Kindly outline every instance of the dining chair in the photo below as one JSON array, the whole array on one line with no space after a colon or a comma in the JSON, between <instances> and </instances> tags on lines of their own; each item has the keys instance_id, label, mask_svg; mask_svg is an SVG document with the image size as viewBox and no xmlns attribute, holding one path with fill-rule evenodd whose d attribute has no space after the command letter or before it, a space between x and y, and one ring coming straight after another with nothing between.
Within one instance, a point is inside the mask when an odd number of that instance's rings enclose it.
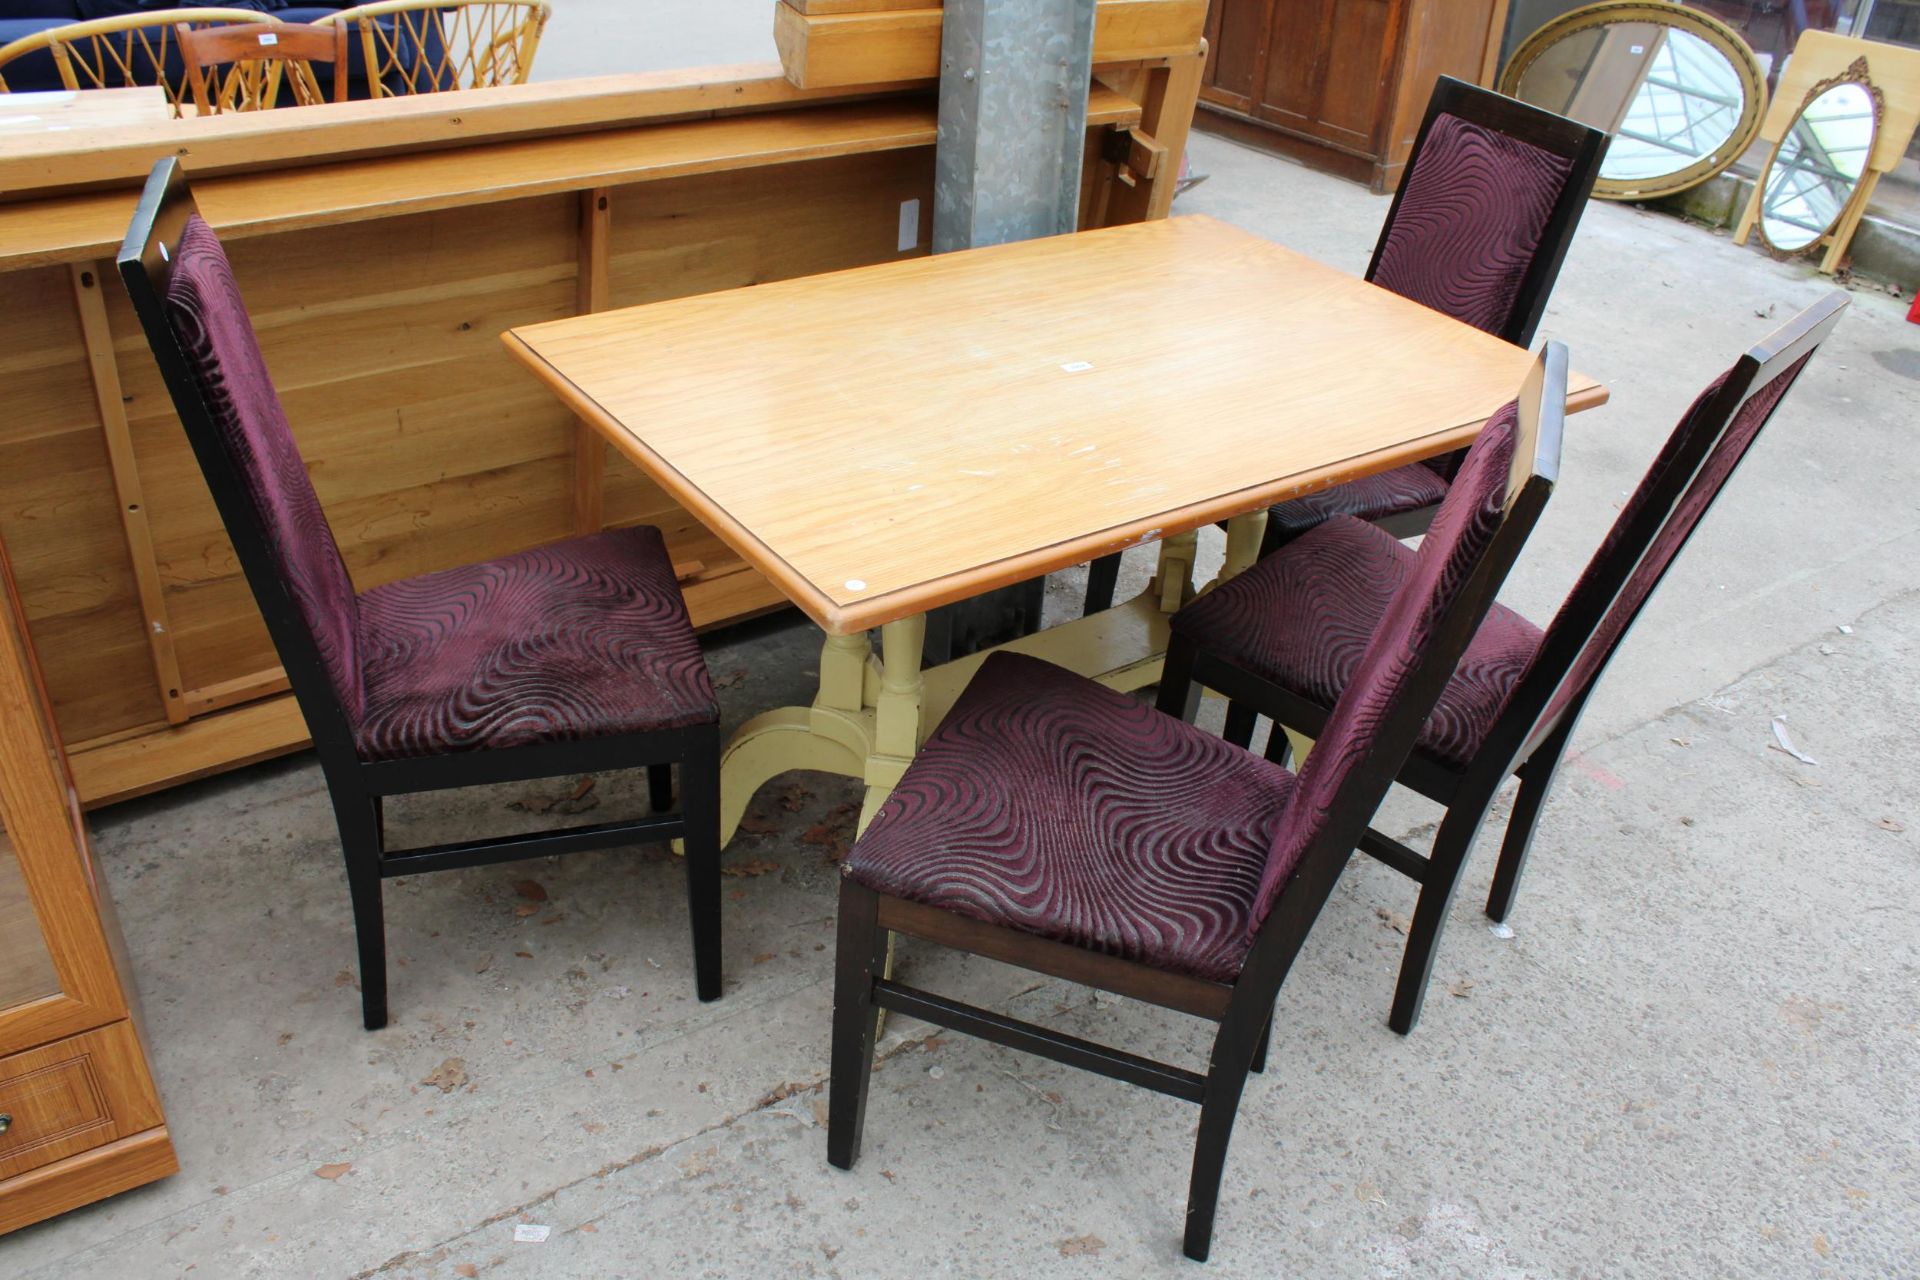
<instances>
[{"instance_id":1,"label":"dining chair","mask_svg":"<svg viewBox=\"0 0 1920 1280\"><path fill-rule=\"evenodd\" d=\"M262 25L262 12L238 8L188 7L121 15L61 25L27 35L0 48L0 92L6 92L5 67L24 58L50 58L65 89L72 90L158 85L163 89L177 117L191 97L187 75L177 47L178 30L225 24Z\"/></svg>"},{"instance_id":2,"label":"dining chair","mask_svg":"<svg viewBox=\"0 0 1920 1280\"><path fill-rule=\"evenodd\" d=\"M295 104L304 106L347 101L349 60L346 27L287 23L259 23L195 28L181 24L175 35L196 112L201 116L247 110L274 110L282 84L288 86ZM331 90L323 90L314 63L331 64Z\"/></svg>"},{"instance_id":3,"label":"dining chair","mask_svg":"<svg viewBox=\"0 0 1920 1280\"><path fill-rule=\"evenodd\" d=\"M1546 630L1496 603L1472 640L1399 773L1398 782L1446 808L1429 851L1424 855L1370 828L1358 847L1420 886L1388 1022L1405 1035L1419 1019L1445 919L1466 859L1496 795L1510 776L1519 781L1486 909L1493 921L1506 921L1545 801L1584 707L1634 619L1849 301L1836 291L1764 339L1702 393L1678 424ZM1160 707L1175 712L1191 705L1192 686L1204 685L1273 720L1268 758L1284 761L1289 746L1282 725L1311 739L1321 732L1357 673L1368 636L1382 624L1396 590L1418 566L1417 555L1378 527L1341 515L1325 522L1174 614Z\"/></svg>"},{"instance_id":4,"label":"dining chair","mask_svg":"<svg viewBox=\"0 0 1920 1280\"><path fill-rule=\"evenodd\" d=\"M551 10L546 0L381 0L320 17L319 25L338 25L358 32L373 98L526 83Z\"/></svg>"},{"instance_id":5,"label":"dining chair","mask_svg":"<svg viewBox=\"0 0 1920 1280\"><path fill-rule=\"evenodd\" d=\"M1439 77L1363 279L1522 347L1530 344L1596 179L1609 140L1606 133L1453 77ZM1431 460L1412 463L1276 505L1269 510L1263 554L1337 513L1378 523L1399 538L1423 533L1463 455L1458 451ZM1085 613L1111 608L1120 562L1118 552L1090 565Z\"/></svg>"},{"instance_id":6,"label":"dining chair","mask_svg":"<svg viewBox=\"0 0 1920 1280\"><path fill-rule=\"evenodd\" d=\"M1554 486L1565 394L1566 352L1550 345L1528 376L1518 401L1499 412L1473 445L1389 614L1369 641L1358 672L1298 776L1135 699L1033 658L997 651L984 662L843 862L833 1008L828 1161L850 1170L860 1150L879 1010L888 1009L1201 1105L1183 1243L1189 1258L1207 1258L1228 1142L1247 1074L1263 1069L1276 996L1307 934ZM1171 1008L1218 1023L1205 1073L1197 1072L956 1001L884 975L889 933L903 934Z\"/></svg>"},{"instance_id":7,"label":"dining chair","mask_svg":"<svg viewBox=\"0 0 1920 1280\"><path fill-rule=\"evenodd\" d=\"M365 1027L379 1029L388 1018L382 879L683 838L698 997L710 1001L721 993L717 704L661 534L651 527L620 529L355 591L298 450L222 246L199 212L174 158L155 165L117 260L124 282L306 722L328 784L343 850L357 937ZM655 816L414 848L387 847L382 802L389 796L636 767L646 765ZM672 768L679 768L680 813L661 814L672 802Z\"/></svg>"}]
</instances>

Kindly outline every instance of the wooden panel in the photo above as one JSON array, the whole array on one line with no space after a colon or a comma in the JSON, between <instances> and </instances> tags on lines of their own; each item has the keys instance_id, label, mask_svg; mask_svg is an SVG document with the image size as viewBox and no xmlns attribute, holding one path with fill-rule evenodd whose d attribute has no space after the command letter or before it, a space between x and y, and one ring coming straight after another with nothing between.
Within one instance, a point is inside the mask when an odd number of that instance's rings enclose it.
<instances>
[{"instance_id":1,"label":"wooden panel","mask_svg":"<svg viewBox=\"0 0 1920 1280\"><path fill-rule=\"evenodd\" d=\"M1484 85L1488 79L1480 63L1490 48L1497 51L1504 27L1507 0L1417 0L1409 9L1407 31L1403 39L1404 65L1392 81L1393 107L1380 150L1387 188L1396 185L1439 75L1447 74Z\"/></svg>"},{"instance_id":2,"label":"wooden panel","mask_svg":"<svg viewBox=\"0 0 1920 1280\"><path fill-rule=\"evenodd\" d=\"M620 449L832 632L857 631L1130 545L1459 446L1520 386L1528 352L1210 218L1188 217L989 248L673 301L514 331L507 342ZM1167 423L1205 420L1208 430L1168 444ZM1576 378L1576 408L1602 399L1592 379ZM886 537L847 538L846 529L885 530Z\"/></svg>"},{"instance_id":3,"label":"wooden panel","mask_svg":"<svg viewBox=\"0 0 1920 1280\"><path fill-rule=\"evenodd\" d=\"M1275 0L1217 0L1212 8L1207 36L1209 44L1209 62L1206 80L1215 100L1226 100L1244 109L1251 105L1257 68L1266 55L1269 24Z\"/></svg>"},{"instance_id":4,"label":"wooden panel","mask_svg":"<svg viewBox=\"0 0 1920 1280\"><path fill-rule=\"evenodd\" d=\"M85 738L164 717L135 580L128 557L109 459L68 271L57 268L0 275L0 377L7 389L7 411L0 415L0 539L4 539L59 721L69 739Z\"/></svg>"},{"instance_id":5,"label":"wooden panel","mask_svg":"<svg viewBox=\"0 0 1920 1280\"><path fill-rule=\"evenodd\" d=\"M785 71L794 84L810 88L865 85L875 82L937 80L943 11L939 7L811 16L782 2L776 5L774 37ZM1093 57L1096 62L1124 62L1194 49L1203 35L1207 0L1097 0Z\"/></svg>"},{"instance_id":6,"label":"wooden panel","mask_svg":"<svg viewBox=\"0 0 1920 1280\"><path fill-rule=\"evenodd\" d=\"M0 1235L178 1172L179 1165L165 1127L157 1127L0 1183Z\"/></svg>"},{"instance_id":7,"label":"wooden panel","mask_svg":"<svg viewBox=\"0 0 1920 1280\"><path fill-rule=\"evenodd\" d=\"M1314 119L1308 129L1326 140L1358 150L1370 150L1388 89L1388 61L1392 54L1391 38L1396 6L1385 0L1339 0L1332 4Z\"/></svg>"}]
</instances>

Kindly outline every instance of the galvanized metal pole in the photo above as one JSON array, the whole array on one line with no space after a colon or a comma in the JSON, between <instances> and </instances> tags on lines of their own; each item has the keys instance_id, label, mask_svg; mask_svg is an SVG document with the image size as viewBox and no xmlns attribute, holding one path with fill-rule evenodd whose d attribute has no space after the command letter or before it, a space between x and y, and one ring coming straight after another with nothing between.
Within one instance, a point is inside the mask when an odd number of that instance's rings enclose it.
<instances>
[{"instance_id":1,"label":"galvanized metal pole","mask_svg":"<svg viewBox=\"0 0 1920 1280\"><path fill-rule=\"evenodd\" d=\"M1095 0L947 0L944 7L932 246L934 253L1069 232L1076 227L1093 45Z\"/></svg>"},{"instance_id":2,"label":"galvanized metal pole","mask_svg":"<svg viewBox=\"0 0 1920 1280\"><path fill-rule=\"evenodd\" d=\"M1092 58L1095 0L944 0L932 249L936 253L1072 232L1077 226ZM936 610L929 618L925 660L938 662L1037 631L1045 598L1044 577Z\"/></svg>"}]
</instances>

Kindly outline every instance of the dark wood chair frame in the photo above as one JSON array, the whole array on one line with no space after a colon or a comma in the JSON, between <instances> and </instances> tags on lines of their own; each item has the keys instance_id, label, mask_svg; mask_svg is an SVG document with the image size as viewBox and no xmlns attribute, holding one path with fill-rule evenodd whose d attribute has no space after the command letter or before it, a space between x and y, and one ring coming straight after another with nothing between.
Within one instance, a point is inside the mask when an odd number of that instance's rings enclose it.
<instances>
[{"instance_id":1,"label":"dark wood chair frame","mask_svg":"<svg viewBox=\"0 0 1920 1280\"><path fill-rule=\"evenodd\" d=\"M1507 920L1544 804L1585 705L1644 603L1630 614L1589 678L1549 719L1548 712L1579 658L1747 400L1820 346L1847 304L1846 294L1835 292L1777 331L1740 358L1716 395L1690 423L1648 500L1605 558L1594 561L1591 589L1576 588L1567 617L1525 674L1472 761L1462 770L1415 749L1399 773L1398 782L1446 808L1429 852L1422 854L1370 827L1357 847L1421 886L1388 1021L1403 1036L1418 1023L1445 921L1466 860L1496 795L1510 775L1519 782L1485 912L1497 923ZM1226 736L1244 747L1250 742L1257 713L1276 722L1267 746L1268 758L1285 764L1289 750L1282 724L1311 739L1322 730L1330 710L1213 656L1177 634L1171 640L1159 704L1164 711L1191 705L1190 681L1217 691L1233 701Z\"/></svg>"},{"instance_id":2,"label":"dark wood chair frame","mask_svg":"<svg viewBox=\"0 0 1920 1280\"><path fill-rule=\"evenodd\" d=\"M1550 344L1522 390L1523 443L1530 435L1534 446L1526 476L1513 488L1504 524L1437 630L1434 640L1406 689L1383 718L1371 753L1348 777L1333 806L1336 817L1306 851L1260 930L1237 981L1227 984L1192 978L886 895L844 879L840 895L832 1039L828 1155L831 1165L850 1170L859 1154L880 1009L886 1009L1201 1105L1185 1222L1184 1252L1197 1261L1208 1257L1226 1153L1246 1076L1264 1070L1276 997L1303 943L1422 725L1549 498L1558 470L1566 380L1566 351ZM886 975L888 937L896 932L1186 1013L1218 1024L1205 1074L1166 1064L915 988ZM1189 721L1201 691L1186 672L1171 672L1171 681L1189 692L1180 710Z\"/></svg>"},{"instance_id":3,"label":"dark wood chair frame","mask_svg":"<svg viewBox=\"0 0 1920 1280\"><path fill-rule=\"evenodd\" d=\"M156 163L116 262L310 731L330 792L341 838L356 928L365 1027L378 1030L388 1019L382 881L388 878L673 839L683 839L698 998L716 1000L722 988L719 862L719 726L715 724L513 748L372 761L358 757L351 725L322 663L317 643L269 555L267 538L241 474L217 441L216 427L163 303L182 232L196 205L174 158ZM681 811L673 814L399 850L386 848L382 802L389 796L639 767L648 767L651 805L658 815L673 803L673 766L679 766Z\"/></svg>"},{"instance_id":4,"label":"dark wood chair frame","mask_svg":"<svg viewBox=\"0 0 1920 1280\"><path fill-rule=\"evenodd\" d=\"M196 29L182 23L176 30L176 40L185 68L188 85L198 114L204 116L219 112L219 80L209 83L208 68L246 63L279 63L282 77L292 84L298 77L294 63L331 62L333 69L330 102L347 102L349 61L346 25L325 26L265 22ZM273 36L273 44L261 44L262 36Z\"/></svg>"},{"instance_id":5,"label":"dark wood chair frame","mask_svg":"<svg viewBox=\"0 0 1920 1280\"><path fill-rule=\"evenodd\" d=\"M1438 79L1403 171L1410 177L1416 170L1432 126L1442 113L1527 143L1572 162L1567 181L1555 203L1505 325L1494 335L1518 346L1530 345L1590 196L1610 140L1607 133L1448 75ZM1090 563L1084 610L1088 614L1112 607L1121 560L1118 552ZM1437 507L1431 506L1382 518L1375 523L1398 539L1424 534ZM1373 282L1410 182L1403 181L1395 192L1363 279ZM1270 522L1260 554L1269 554L1285 541L1285 533Z\"/></svg>"}]
</instances>

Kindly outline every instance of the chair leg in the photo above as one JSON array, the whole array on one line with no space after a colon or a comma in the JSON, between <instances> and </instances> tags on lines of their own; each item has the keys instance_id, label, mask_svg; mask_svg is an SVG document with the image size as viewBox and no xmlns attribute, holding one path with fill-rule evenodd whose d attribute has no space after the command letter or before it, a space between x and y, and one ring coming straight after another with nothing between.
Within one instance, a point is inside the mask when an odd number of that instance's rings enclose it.
<instances>
[{"instance_id":1,"label":"chair leg","mask_svg":"<svg viewBox=\"0 0 1920 1280\"><path fill-rule=\"evenodd\" d=\"M1500 856L1488 897L1486 912L1496 922L1507 921L1545 801L1561 761L1569 735L1564 729L1547 741L1518 772L1520 784L1507 825Z\"/></svg>"},{"instance_id":2,"label":"chair leg","mask_svg":"<svg viewBox=\"0 0 1920 1280\"><path fill-rule=\"evenodd\" d=\"M652 811L656 813L665 812L673 806L672 765L662 763L648 766L649 797Z\"/></svg>"},{"instance_id":3,"label":"chair leg","mask_svg":"<svg viewBox=\"0 0 1920 1280\"><path fill-rule=\"evenodd\" d=\"M722 947L719 820L719 770L717 728L712 739L693 751L680 763L681 799L690 924L693 942L697 996L702 1002L718 999L722 990Z\"/></svg>"},{"instance_id":4,"label":"chair leg","mask_svg":"<svg viewBox=\"0 0 1920 1280\"><path fill-rule=\"evenodd\" d=\"M1244 749L1249 748L1256 728L1259 713L1253 706L1237 701L1230 701L1228 707L1222 734L1224 740Z\"/></svg>"},{"instance_id":5,"label":"chair leg","mask_svg":"<svg viewBox=\"0 0 1920 1280\"><path fill-rule=\"evenodd\" d=\"M1175 634L1169 639L1156 701L1157 710L1191 724L1197 713L1202 690L1192 677L1196 650L1193 642Z\"/></svg>"},{"instance_id":6,"label":"chair leg","mask_svg":"<svg viewBox=\"0 0 1920 1280\"><path fill-rule=\"evenodd\" d=\"M1087 586L1083 614L1090 615L1113 607L1122 557L1119 552L1093 560L1088 569Z\"/></svg>"},{"instance_id":7,"label":"chair leg","mask_svg":"<svg viewBox=\"0 0 1920 1280\"><path fill-rule=\"evenodd\" d=\"M1421 1014L1439 942L1454 892L1491 797L1457 796L1446 812L1433 843L1408 936L1389 1019L1390 1028L1402 1035L1410 1034Z\"/></svg>"},{"instance_id":8,"label":"chair leg","mask_svg":"<svg viewBox=\"0 0 1920 1280\"><path fill-rule=\"evenodd\" d=\"M1259 1074L1265 1071L1270 1045L1274 1015L1270 1014L1261 1034L1250 1069L1254 1073Z\"/></svg>"},{"instance_id":9,"label":"chair leg","mask_svg":"<svg viewBox=\"0 0 1920 1280\"><path fill-rule=\"evenodd\" d=\"M1231 1010L1216 1037L1202 1103L1191 1176L1184 1237L1184 1255L1196 1261L1206 1261L1209 1253L1225 1160L1241 1096L1257 1047L1253 1025L1247 1016ZM1265 1017L1270 1027L1271 1004Z\"/></svg>"},{"instance_id":10,"label":"chair leg","mask_svg":"<svg viewBox=\"0 0 1920 1280\"><path fill-rule=\"evenodd\" d=\"M335 809L347 874L356 935L363 1008L363 1024L369 1032L384 1027L389 1020L381 863L383 816L379 798L358 793L341 797L336 791Z\"/></svg>"},{"instance_id":11,"label":"chair leg","mask_svg":"<svg viewBox=\"0 0 1920 1280\"><path fill-rule=\"evenodd\" d=\"M830 1067L828 1142L828 1162L839 1169L851 1169L859 1156L880 1010L872 998L874 980L882 973L887 951L887 932L878 926L878 895L850 880L843 880L840 892Z\"/></svg>"}]
</instances>

